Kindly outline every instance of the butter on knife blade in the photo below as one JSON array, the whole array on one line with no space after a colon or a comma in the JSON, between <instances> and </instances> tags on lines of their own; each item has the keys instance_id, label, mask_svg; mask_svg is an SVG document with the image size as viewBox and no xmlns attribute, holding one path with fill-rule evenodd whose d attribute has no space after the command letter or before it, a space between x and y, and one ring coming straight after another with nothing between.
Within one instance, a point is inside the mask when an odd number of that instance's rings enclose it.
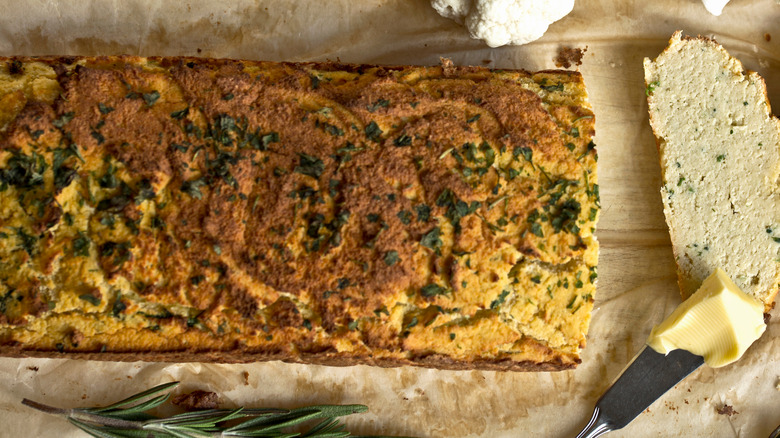
<instances>
[{"instance_id":1,"label":"butter on knife blade","mask_svg":"<svg viewBox=\"0 0 780 438\"><path fill-rule=\"evenodd\" d=\"M727 365L739 359L751 344L763 334L766 328L763 317L764 305L740 290L722 269L717 268L694 294L677 307L667 319L653 329L647 342L649 346L659 353L666 354L675 349L682 349L703 357L708 366L715 368Z\"/></svg>"},{"instance_id":2,"label":"butter on knife blade","mask_svg":"<svg viewBox=\"0 0 780 438\"><path fill-rule=\"evenodd\" d=\"M763 305L741 291L721 269L717 269L703 283L699 290L684 302L661 324L653 329L647 345L632 361L598 401L590 421L576 438L595 438L607 433L624 427L672 387L704 363L714 367L722 366L737 360L753 342L759 338L766 328L763 318Z\"/></svg>"}]
</instances>

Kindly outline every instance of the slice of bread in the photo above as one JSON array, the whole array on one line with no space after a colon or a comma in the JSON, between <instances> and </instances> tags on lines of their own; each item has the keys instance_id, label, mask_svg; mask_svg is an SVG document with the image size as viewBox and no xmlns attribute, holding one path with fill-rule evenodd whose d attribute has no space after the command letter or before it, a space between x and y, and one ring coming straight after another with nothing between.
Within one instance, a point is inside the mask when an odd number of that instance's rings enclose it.
<instances>
[{"instance_id":1,"label":"slice of bread","mask_svg":"<svg viewBox=\"0 0 780 438\"><path fill-rule=\"evenodd\" d=\"M777 184L780 171L780 122L772 115L763 79L756 72L745 72L740 61L730 56L724 48L711 39L684 37L679 30L673 35L667 48L653 61L644 59L650 122L657 139L663 176L662 199L678 269L680 289L684 298L692 294L709 274L720 266L742 290L764 303L766 311L772 308L780 275L780 189Z\"/></svg>"}]
</instances>

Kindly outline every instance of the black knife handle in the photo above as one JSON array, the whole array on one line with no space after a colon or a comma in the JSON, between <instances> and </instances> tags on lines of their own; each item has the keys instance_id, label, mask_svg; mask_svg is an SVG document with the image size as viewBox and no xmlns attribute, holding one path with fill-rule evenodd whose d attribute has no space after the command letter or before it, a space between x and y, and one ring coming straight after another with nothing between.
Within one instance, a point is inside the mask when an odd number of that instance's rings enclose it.
<instances>
[{"instance_id":1,"label":"black knife handle","mask_svg":"<svg viewBox=\"0 0 780 438\"><path fill-rule=\"evenodd\" d=\"M661 354L646 346L641 351L597 402L594 414L586 428L580 433L579 438L594 438L606 432L623 428L661 396L704 363L703 358L683 350L674 350L667 355Z\"/></svg>"}]
</instances>

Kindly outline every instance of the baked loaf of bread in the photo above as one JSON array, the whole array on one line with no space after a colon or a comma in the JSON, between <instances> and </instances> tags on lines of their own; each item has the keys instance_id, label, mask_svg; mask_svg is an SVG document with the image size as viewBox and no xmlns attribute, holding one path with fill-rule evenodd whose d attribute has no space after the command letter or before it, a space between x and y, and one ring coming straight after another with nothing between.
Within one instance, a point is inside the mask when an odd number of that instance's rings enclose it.
<instances>
[{"instance_id":1,"label":"baked loaf of bread","mask_svg":"<svg viewBox=\"0 0 780 438\"><path fill-rule=\"evenodd\" d=\"M780 246L780 191L777 184L780 171L780 122L772 116L764 82L756 72L744 72L742 64L714 41L706 38L683 38L678 30L672 37L668 48L653 61L644 59L650 121L659 146L663 179L661 192L679 274L679 284L684 298L693 293L716 268L721 267L742 290L764 303L767 311L771 308L778 290Z\"/></svg>"},{"instance_id":2,"label":"baked loaf of bread","mask_svg":"<svg viewBox=\"0 0 780 438\"><path fill-rule=\"evenodd\" d=\"M585 340L595 288L598 247L593 232L599 209L593 117L580 74L573 72L492 71L473 67L384 67L317 63L302 64L180 58L3 58L0 93L0 353L4 354L121 360L230 361L280 360L339 365L367 364L518 370L554 370L575 367Z\"/></svg>"}]
</instances>

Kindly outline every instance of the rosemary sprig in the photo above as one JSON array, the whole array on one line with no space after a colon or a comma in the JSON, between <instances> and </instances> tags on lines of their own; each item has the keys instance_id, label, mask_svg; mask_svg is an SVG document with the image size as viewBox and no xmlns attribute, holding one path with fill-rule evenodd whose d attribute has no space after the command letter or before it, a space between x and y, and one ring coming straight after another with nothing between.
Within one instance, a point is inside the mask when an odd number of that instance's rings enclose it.
<instances>
[{"instance_id":1,"label":"rosemary sprig","mask_svg":"<svg viewBox=\"0 0 780 438\"><path fill-rule=\"evenodd\" d=\"M91 436L101 438L211 438L218 437L329 438L356 437L345 431L339 417L368 411L365 405L322 405L308 406L295 409L214 409L184 413L167 417L158 417L148 412L167 402L171 393L162 394L180 383L170 382L147 390L105 407L62 409L45 405L25 398L22 404L46 413L62 417Z\"/></svg>"}]
</instances>

